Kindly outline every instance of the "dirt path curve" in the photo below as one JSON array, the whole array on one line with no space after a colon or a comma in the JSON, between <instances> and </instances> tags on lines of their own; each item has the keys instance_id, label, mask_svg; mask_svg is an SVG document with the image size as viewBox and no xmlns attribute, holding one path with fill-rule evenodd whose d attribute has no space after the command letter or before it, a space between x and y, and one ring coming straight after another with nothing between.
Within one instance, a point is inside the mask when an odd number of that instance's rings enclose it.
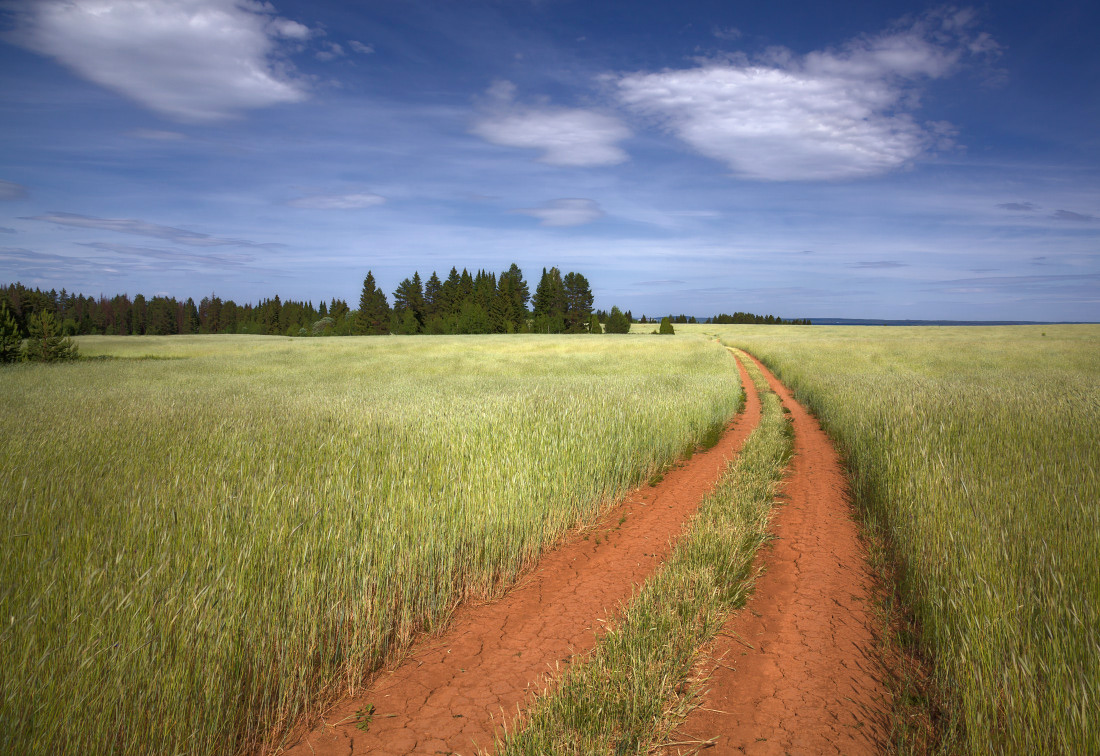
<instances>
[{"instance_id":1,"label":"dirt path curve","mask_svg":"<svg viewBox=\"0 0 1100 756\"><path fill-rule=\"evenodd\" d=\"M587 538L576 537L544 556L535 570L499 601L459 608L444 634L423 640L396 669L381 673L363 695L343 702L325 718L330 724L310 733L287 752L296 756L339 754L473 754L477 748L492 748L494 731L506 717L510 722L530 690L538 690L548 673L594 645L601 619L630 597L634 588L653 573L670 552L670 545L760 419L760 401L741 364L737 364L747 396L745 409L732 422L717 445L670 470L656 487L639 487L605 516ZM356 728L353 714L370 703L376 710L366 733Z\"/></svg>"},{"instance_id":2,"label":"dirt path curve","mask_svg":"<svg viewBox=\"0 0 1100 756\"><path fill-rule=\"evenodd\" d=\"M851 510L846 479L838 456L825 432L769 371L754 359L792 416L795 454L783 488L787 503L776 511L772 531L777 539L757 557L766 569L746 607L729 620L711 653L706 672L713 670L704 702L683 724L671 740L681 743L715 740L704 754L861 754L881 752L886 736L885 716L889 709L888 691L877 655L871 613L873 579ZM668 754L694 754L699 745L671 747Z\"/></svg>"}]
</instances>

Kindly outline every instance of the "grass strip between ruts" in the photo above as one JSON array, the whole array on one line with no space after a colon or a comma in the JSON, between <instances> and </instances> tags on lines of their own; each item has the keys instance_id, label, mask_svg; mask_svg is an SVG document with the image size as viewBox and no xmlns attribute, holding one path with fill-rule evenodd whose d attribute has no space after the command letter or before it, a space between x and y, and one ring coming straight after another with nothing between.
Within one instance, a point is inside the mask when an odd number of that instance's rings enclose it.
<instances>
[{"instance_id":1,"label":"grass strip between ruts","mask_svg":"<svg viewBox=\"0 0 1100 756\"><path fill-rule=\"evenodd\" d=\"M754 583L753 560L758 548L767 540L770 512L783 472L792 452L793 434L780 402L752 361L738 353L761 397L763 412L760 425L754 430L713 491L703 501L688 530L660 571L644 584L587 658L570 668L551 691L535 700L514 729L496 743L497 754L644 754L684 716L696 697L687 683L702 646L712 639L732 612L743 605Z\"/></svg>"}]
</instances>

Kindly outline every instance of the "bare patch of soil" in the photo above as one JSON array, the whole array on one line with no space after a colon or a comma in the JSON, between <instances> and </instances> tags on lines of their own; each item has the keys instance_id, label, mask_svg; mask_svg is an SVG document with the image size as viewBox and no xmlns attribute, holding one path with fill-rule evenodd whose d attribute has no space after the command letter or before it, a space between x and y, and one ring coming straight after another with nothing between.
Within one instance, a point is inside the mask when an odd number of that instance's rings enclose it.
<instances>
[{"instance_id":1,"label":"bare patch of soil","mask_svg":"<svg viewBox=\"0 0 1100 756\"><path fill-rule=\"evenodd\" d=\"M672 468L656 486L639 488L608 513L594 529L570 539L543 558L533 572L499 601L457 609L450 626L439 636L423 639L396 668L381 672L361 695L341 703L326 715L325 724L304 737L285 753L303 756L338 754L428 754L471 753L491 747L496 729L514 719L520 706L546 683L548 674L570 663L572 657L591 649L602 632L601 625L666 558L684 525L719 478L728 463L760 419L760 401L742 366L738 365L747 396L745 409L732 422L717 445ZM366 732L356 727L356 712L375 707Z\"/></svg>"},{"instance_id":2,"label":"bare patch of soil","mask_svg":"<svg viewBox=\"0 0 1100 756\"><path fill-rule=\"evenodd\" d=\"M700 674L710 676L702 705L679 727L665 753L680 756L702 751L707 754L862 754L882 752L889 732L890 692L886 682L891 673L883 667L875 635L874 580L852 511L845 475L838 454L820 426L763 365L756 361L792 417L795 453L783 489L785 504L776 510L772 531L776 538L757 558L765 569L748 604L729 621L708 654Z\"/></svg>"}]
</instances>

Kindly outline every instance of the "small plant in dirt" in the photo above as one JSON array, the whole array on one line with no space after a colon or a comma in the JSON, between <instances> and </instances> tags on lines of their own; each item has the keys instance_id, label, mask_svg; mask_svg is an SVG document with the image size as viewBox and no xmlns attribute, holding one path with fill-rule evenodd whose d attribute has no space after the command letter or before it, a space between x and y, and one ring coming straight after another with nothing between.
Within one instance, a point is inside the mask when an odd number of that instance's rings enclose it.
<instances>
[{"instance_id":1,"label":"small plant in dirt","mask_svg":"<svg viewBox=\"0 0 1100 756\"><path fill-rule=\"evenodd\" d=\"M369 704L356 712L356 728L362 731L367 731L373 719L375 712L375 705Z\"/></svg>"}]
</instances>

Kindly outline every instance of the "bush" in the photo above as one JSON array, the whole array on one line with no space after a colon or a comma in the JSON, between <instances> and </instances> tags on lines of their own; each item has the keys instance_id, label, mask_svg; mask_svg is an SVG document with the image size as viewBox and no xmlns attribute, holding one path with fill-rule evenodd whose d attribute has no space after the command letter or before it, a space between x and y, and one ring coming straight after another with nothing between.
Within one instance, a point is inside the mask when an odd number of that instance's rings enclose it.
<instances>
[{"instance_id":1,"label":"bush","mask_svg":"<svg viewBox=\"0 0 1100 756\"><path fill-rule=\"evenodd\" d=\"M674 329L669 317L663 317L660 323L659 330L659 335L674 335Z\"/></svg>"}]
</instances>

